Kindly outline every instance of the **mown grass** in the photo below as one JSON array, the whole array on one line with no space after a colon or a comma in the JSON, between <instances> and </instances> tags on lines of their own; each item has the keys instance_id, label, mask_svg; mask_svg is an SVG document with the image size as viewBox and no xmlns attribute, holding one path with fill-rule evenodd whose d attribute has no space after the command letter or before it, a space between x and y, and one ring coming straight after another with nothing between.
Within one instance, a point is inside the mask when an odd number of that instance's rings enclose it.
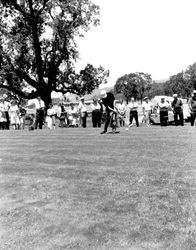
<instances>
[{"instance_id":1,"label":"mown grass","mask_svg":"<svg viewBox=\"0 0 196 250\"><path fill-rule=\"evenodd\" d=\"M1 143L0 150L0 237L1 249L98 249L124 249L139 250L143 249L156 250L191 250L196 249L196 160L195 152L196 146L196 128L186 127L148 128L133 128L128 131L121 130L121 134L114 134L100 135L100 129L60 129L52 131L1 131L0 136Z\"/></svg>"}]
</instances>

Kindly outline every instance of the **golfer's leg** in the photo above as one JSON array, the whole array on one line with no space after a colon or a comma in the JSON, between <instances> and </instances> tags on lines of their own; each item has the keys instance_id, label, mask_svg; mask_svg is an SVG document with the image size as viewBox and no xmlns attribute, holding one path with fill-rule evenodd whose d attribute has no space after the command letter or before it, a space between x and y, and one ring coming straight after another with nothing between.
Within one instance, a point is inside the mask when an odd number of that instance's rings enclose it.
<instances>
[{"instance_id":1,"label":"golfer's leg","mask_svg":"<svg viewBox=\"0 0 196 250\"><path fill-rule=\"evenodd\" d=\"M130 116L129 120L130 124L132 124L133 118L134 115L132 111L130 112Z\"/></svg>"},{"instance_id":2,"label":"golfer's leg","mask_svg":"<svg viewBox=\"0 0 196 250\"><path fill-rule=\"evenodd\" d=\"M110 114L108 111L106 114L106 119L104 127L104 132L108 132L107 131L110 121L110 117L111 119Z\"/></svg>"},{"instance_id":3,"label":"golfer's leg","mask_svg":"<svg viewBox=\"0 0 196 250\"><path fill-rule=\"evenodd\" d=\"M182 111L179 115L180 119L180 125L183 126L184 126L184 118L183 113Z\"/></svg>"},{"instance_id":4,"label":"golfer's leg","mask_svg":"<svg viewBox=\"0 0 196 250\"><path fill-rule=\"evenodd\" d=\"M175 124L177 127L178 124L177 113L174 113L174 118Z\"/></svg>"},{"instance_id":5,"label":"golfer's leg","mask_svg":"<svg viewBox=\"0 0 196 250\"><path fill-rule=\"evenodd\" d=\"M139 127L138 114L137 110L136 112L135 110L134 119L135 117L136 126Z\"/></svg>"}]
</instances>

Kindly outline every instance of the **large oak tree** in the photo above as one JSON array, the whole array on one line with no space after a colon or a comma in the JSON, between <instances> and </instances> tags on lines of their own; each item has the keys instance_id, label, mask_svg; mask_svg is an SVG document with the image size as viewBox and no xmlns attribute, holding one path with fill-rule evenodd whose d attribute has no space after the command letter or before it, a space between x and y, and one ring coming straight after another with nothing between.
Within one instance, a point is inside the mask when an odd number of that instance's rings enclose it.
<instances>
[{"instance_id":1,"label":"large oak tree","mask_svg":"<svg viewBox=\"0 0 196 250\"><path fill-rule=\"evenodd\" d=\"M91 25L96 25L100 22L98 18L99 12L99 7L88 0L0 0L0 87L5 88L27 99L36 98L34 97L41 96L47 106L51 101L51 92L55 91L64 93L69 92L81 95L89 93L101 83L106 80L106 73L102 67L96 68L89 64L80 72L76 72L75 65L79 55L76 42L76 38L84 35L84 32L88 31Z\"/></svg>"},{"instance_id":2,"label":"large oak tree","mask_svg":"<svg viewBox=\"0 0 196 250\"><path fill-rule=\"evenodd\" d=\"M142 100L146 92L150 87L152 83L151 75L141 72L135 72L137 73L132 73L123 75L122 77L118 78L114 87L114 90L115 94L122 93L124 94L124 98L125 97L127 102L129 101L131 97Z\"/></svg>"}]
</instances>

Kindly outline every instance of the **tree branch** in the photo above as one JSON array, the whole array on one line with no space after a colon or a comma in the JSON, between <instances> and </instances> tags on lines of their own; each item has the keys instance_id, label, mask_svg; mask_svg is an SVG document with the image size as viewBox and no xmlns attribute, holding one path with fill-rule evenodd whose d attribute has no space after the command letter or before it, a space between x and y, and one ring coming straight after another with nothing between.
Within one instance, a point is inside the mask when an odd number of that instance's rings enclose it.
<instances>
[{"instance_id":1,"label":"tree branch","mask_svg":"<svg viewBox=\"0 0 196 250\"><path fill-rule=\"evenodd\" d=\"M9 85L0 84L0 88L2 88L6 89L15 93L21 97L25 98L26 99L32 99L37 97L38 96L38 92L36 90L34 93L34 91L30 93L25 92L20 90L19 89Z\"/></svg>"},{"instance_id":2,"label":"tree branch","mask_svg":"<svg viewBox=\"0 0 196 250\"><path fill-rule=\"evenodd\" d=\"M38 17L42 12L45 8L47 3L49 0L44 0L43 3L43 7L37 12L36 17Z\"/></svg>"},{"instance_id":3,"label":"tree branch","mask_svg":"<svg viewBox=\"0 0 196 250\"><path fill-rule=\"evenodd\" d=\"M24 79L28 84L37 89L39 89L40 86L39 85L36 81L31 78L31 77L21 70L17 69L14 69L14 71L18 77Z\"/></svg>"},{"instance_id":4,"label":"tree branch","mask_svg":"<svg viewBox=\"0 0 196 250\"><path fill-rule=\"evenodd\" d=\"M14 65L13 65L9 56L7 56L5 57L13 72L20 78L24 79L28 84L37 89L41 88L40 87L38 83L34 80L26 73L23 71L19 69L15 69Z\"/></svg>"}]
</instances>

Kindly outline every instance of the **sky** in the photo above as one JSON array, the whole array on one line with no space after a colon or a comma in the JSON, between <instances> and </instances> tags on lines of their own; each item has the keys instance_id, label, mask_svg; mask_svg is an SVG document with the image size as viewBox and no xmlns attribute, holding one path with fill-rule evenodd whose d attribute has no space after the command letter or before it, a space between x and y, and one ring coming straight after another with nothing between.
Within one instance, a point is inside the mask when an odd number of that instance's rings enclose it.
<instances>
[{"instance_id":1,"label":"sky","mask_svg":"<svg viewBox=\"0 0 196 250\"><path fill-rule=\"evenodd\" d=\"M90 63L97 67L101 65L110 70L110 75L108 81L108 85L114 85L117 79L125 74L136 72L142 72L151 74L153 80L163 80L167 79L172 75L176 74L184 70L196 61L196 0L90 0L100 6L100 14L99 18L101 23L98 27L94 27L86 33L84 38L79 39L78 44L80 59L77 64L79 68L85 67L86 63Z\"/></svg>"}]
</instances>

